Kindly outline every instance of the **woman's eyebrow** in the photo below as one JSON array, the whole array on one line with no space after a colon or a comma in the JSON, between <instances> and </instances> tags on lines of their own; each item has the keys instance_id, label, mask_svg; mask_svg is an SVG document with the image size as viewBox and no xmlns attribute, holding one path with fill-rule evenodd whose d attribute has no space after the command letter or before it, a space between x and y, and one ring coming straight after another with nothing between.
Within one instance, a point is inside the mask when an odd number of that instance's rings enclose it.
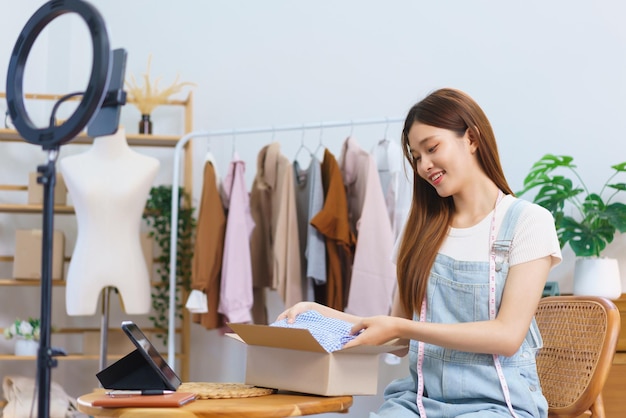
<instances>
[{"instance_id":1,"label":"woman's eyebrow","mask_svg":"<svg viewBox=\"0 0 626 418\"><path fill-rule=\"evenodd\" d=\"M438 136L435 134L424 138L418 141L418 147L420 146L426 142L432 139L434 139ZM410 147L409 148L410 153L417 152L414 148Z\"/></svg>"}]
</instances>

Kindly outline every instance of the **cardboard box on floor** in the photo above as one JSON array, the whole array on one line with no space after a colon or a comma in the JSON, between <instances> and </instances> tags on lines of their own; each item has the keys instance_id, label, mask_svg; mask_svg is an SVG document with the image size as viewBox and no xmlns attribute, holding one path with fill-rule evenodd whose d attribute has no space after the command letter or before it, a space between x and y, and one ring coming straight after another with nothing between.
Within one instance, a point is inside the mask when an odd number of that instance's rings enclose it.
<instances>
[{"instance_id":1,"label":"cardboard box on floor","mask_svg":"<svg viewBox=\"0 0 626 418\"><path fill-rule=\"evenodd\" d=\"M30 172L27 190L27 200L28 204L43 204L44 199L43 196L43 185L38 183L36 179L40 176L38 172ZM54 191L54 202L55 206L64 206L67 202L67 195L68 191L61 174L57 172L56 179L56 183Z\"/></svg>"},{"instance_id":2,"label":"cardboard box on floor","mask_svg":"<svg viewBox=\"0 0 626 418\"><path fill-rule=\"evenodd\" d=\"M15 248L13 268L13 277L16 279L41 279L42 247L42 230L35 229L29 230L17 230L15 237ZM56 229L53 233L52 280L62 280L64 277L64 249L65 243L64 234Z\"/></svg>"},{"instance_id":3,"label":"cardboard box on floor","mask_svg":"<svg viewBox=\"0 0 626 418\"><path fill-rule=\"evenodd\" d=\"M240 324L228 324L236 334L226 334L247 344L247 359L245 383L251 385L326 396L363 395L376 395L378 386L379 354L394 351L403 347L395 345L375 346L363 346L340 350L329 353L322 347L308 330L260 325Z\"/></svg>"}]
</instances>

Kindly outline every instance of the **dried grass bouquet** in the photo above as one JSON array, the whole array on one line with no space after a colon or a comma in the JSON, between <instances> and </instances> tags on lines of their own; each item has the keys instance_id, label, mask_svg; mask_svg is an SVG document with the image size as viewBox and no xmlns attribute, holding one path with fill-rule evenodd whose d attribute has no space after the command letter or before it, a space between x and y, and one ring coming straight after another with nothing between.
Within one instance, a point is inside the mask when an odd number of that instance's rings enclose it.
<instances>
[{"instance_id":1,"label":"dried grass bouquet","mask_svg":"<svg viewBox=\"0 0 626 418\"><path fill-rule=\"evenodd\" d=\"M144 85L139 85L134 77L131 73L130 79L125 81L127 91L127 95L130 102L137 107L142 115L150 115L157 106L167 103L169 97L181 91L184 86L195 86L195 83L189 82L179 82L179 75L177 75L175 81L168 87L161 90L159 84L161 77L151 80L150 73L152 56L150 55L148 59L147 70L143 75Z\"/></svg>"}]
</instances>

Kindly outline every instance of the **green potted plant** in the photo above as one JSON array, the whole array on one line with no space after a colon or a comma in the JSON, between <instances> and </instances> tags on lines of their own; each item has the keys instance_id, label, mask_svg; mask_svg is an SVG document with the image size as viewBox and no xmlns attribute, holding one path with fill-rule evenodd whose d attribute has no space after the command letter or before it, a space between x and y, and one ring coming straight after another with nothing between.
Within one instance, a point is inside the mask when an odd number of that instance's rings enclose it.
<instances>
[{"instance_id":1,"label":"green potted plant","mask_svg":"<svg viewBox=\"0 0 626 418\"><path fill-rule=\"evenodd\" d=\"M616 300L621 294L621 281L616 260L601 257L602 252L613 240L616 234L626 232L626 205L614 199L626 190L626 183L611 183L615 177L626 172L626 162L610 166L614 171L597 193L591 192L578 172L571 156L546 154L532 166L530 171L524 180L523 189L516 194L520 196L534 189L539 189L533 201L549 210L553 215L561 249L568 243L577 258L574 270L574 294L591 294L609 297ZM570 173L575 179L576 183L565 174Z\"/></svg>"},{"instance_id":2,"label":"green potted plant","mask_svg":"<svg viewBox=\"0 0 626 418\"><path fill-rule=\"evenodd\" d=\"M171 209L172 185L161 185L151 188L143 217L150 229L149 234L160 249L157 259L157 267L158 283L152 290L152 303L153 313L149 317L157 331L156 337L162 340L164 345L167 345L167 335L169 307L170 246L170 229L172 213ZM179 186L179 197L180 195L178 218L177 266L176 271L177 284L176 295L176 316L181 320L183 316L183 296L180 291L189 292L191 282L191 265L193 254L193 238L196 222L193 216L195 208L190 204L190 197L183 189Z\"/></svg>"}]
</instances>

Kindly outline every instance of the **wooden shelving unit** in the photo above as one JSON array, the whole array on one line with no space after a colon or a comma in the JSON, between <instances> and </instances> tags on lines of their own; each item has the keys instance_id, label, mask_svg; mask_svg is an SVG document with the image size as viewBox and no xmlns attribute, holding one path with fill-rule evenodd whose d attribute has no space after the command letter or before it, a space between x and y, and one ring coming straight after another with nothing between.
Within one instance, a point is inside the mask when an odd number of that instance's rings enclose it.
<instances>
[{"instance_id":1,"label":"wooden shelving unit","mask_svg":"<svg viewBox=\"0 0 626 418\"><path fill-rule=\"evenodd\" d=\"M187 312L183 312L184 319L178 332L180 351L176 354L177 362L180 368L179 373L183 381L188 380L189 370L190 324ZM127 142L134 147L174 148L182 135L152 135L127 133ZM183 108L183 119L184 133L192 132L192 93L190 92L185 100L171 100L162 104L166 106L177 106ZM43 209L43 205L5 203L0 202L0 213L11 214L40 214ZM191 145L187 144L184 155L185 163L184 183L183 187L188 194L192 196L192 160ZM40 286L40 280L18 280L10 278L0 278L0 287L31 287ZM2 127L0 131L0 143L25 142L17 131ZM99 355L72 353L66 356L55 357L61 361L91 360L99 360ZM94 138L83 133L63 146L69 146L91 144ZM26 94L25 98L31 100L44 100L57 101L62 95L40 94ZM32 361L37 359L33 356L16 356L8 354L0 354L0 361ZM52 333L71 333L100 332L100 329L75 328L54 329ZM7 191L26 192L27 185L0 184L0 192ZM56 206L54 210L55 214L64 215L74 215L74 208L70 206ZM7 254L0 254L0 262L12 262L14 256ZM65 286L65 280L53 280L52 285L56 287ZM122 357L121 355L108 355L107 360L116 360ZM159 286L163 283L153 282L152 286ZM5 93L0 93L0 99L6 97ZM143 329L148 332L154 332L159 330ZM122 331L115 329L110 329L109 332ZM2 172L0 168L0 183L2 178ZM69 257L65 257L65 261L69 262ZM35 298L33 303L40 303Z\"/></svg>"}]
</instances>

